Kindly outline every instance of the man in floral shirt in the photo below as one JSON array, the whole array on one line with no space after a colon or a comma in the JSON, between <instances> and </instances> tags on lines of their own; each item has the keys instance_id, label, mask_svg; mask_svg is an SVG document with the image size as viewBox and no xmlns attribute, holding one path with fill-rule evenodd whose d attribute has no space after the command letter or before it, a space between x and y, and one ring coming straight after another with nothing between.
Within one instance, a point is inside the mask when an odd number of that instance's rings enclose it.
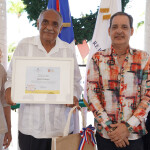
<instances>
[{"instance_id":1,"label":"man in floral shirt","mask_svg":"<svg viewBox=\"0 0 150 150\"><path fill-rule=\"evenodd\" d=\"M129 46L129 40L133 33L133 20L132 16L122 12L118 12L111 17L110 22L110 26L108 30L109 34L111 38L111 48L100 51L94 54L90 62L87 77L87 94L90 108L94 115L95 119L96 135L98 150L139 150L143 150L143 144L141 136L146 134L145 123L144 121L146 117L149 110L150 100L150 57L146 52L134 49Z\"/></svg>"}]
</instances>

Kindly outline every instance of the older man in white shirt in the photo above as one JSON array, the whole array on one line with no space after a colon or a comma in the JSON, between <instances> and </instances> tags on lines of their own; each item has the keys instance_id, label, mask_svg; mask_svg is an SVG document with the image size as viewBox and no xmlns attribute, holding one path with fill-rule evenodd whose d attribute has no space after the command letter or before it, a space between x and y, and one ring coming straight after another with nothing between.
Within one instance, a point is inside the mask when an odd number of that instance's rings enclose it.
<instances>
[{"instance_id":1,"label":"older man in white shirt","mask_svg":"<svg viewBox=\"0 0 150 150\"><path fill-rule=\"evenodd\" d=\"M32 149L41 150L51 150L51 138L55 136L62 136L64 128L68 114L68 113L73 105L61 105L57 104L52 105L48 104L21 104L19 111L19 146L21 150L34 150ZM40 34L39 36L31 37L22 40L18 45L14 53L14 56L18 56L49 57L65 57L74 58L74 105L78 105L78 99L80 96L82 89L80 85L81 75L77 63L75 55L70 45L63 41L58 38L58 34L61 32L62 26L62 18L60 14L54 10L50 9L51 10L46 10L41 13L38 20L37 24ZM5 85L6 93L6 99L8 104L14 105L10 97L11 93L11 78L12 68L11 63L8 72L8 80ZM74 123L72 118L70 129L70 133L73 132Z\"/></svg>"}]
</instances>

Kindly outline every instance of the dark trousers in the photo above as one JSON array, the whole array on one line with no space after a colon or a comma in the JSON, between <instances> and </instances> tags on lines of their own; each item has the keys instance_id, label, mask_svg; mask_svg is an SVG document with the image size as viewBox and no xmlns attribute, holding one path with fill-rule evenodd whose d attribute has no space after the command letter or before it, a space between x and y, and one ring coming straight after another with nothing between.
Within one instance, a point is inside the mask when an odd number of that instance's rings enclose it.
<instances>
[{"instance_id":1,"label":"dark trousers","mask_svg":"<svg viewBox=\"0 0 150 150\"><path fill-rule=\"evenodd\" d=\"M126 148L117 148L113 142L112 143L110 139L106 139L100 136L99 133L96 132L96 138L98 150L144 150L143 146L143 142L142 138L141 138L137 140L130 140L129 143L130 143L129 146L124 147Z\"/></svg>"},{"instance_id":2,"label":"dark trousers","mask_svg":"<svg viewBox=\"0 0 150 150\"><path fill-rule=\"evenodd\" d=\"M51 150L51 139L37 139L32 136L23 134L19 131L18 140L19 138L19 144L20 150Z\"/></svg>"},{"instance_id":3,"label":"dark trousers","mask_svg":"<svg viewBox=\"0 0 150 150\"><path fill-rule=\"evenodd\" d=\"M150 133L147 134L143 136L144 150L150 150Z\"/></svg>"},{"instance_id":4,"label":"dark trousers","mask_svg":"<svg viewBox=\"0 0 150 150\"><path fill-rule=\"evenodd\" d=\"M146 128L148 132L145 136L143 136L144 150L150 150L150 113L149 111L147 118L145 126L146 124Z\"/></svg>"}]
</instances>

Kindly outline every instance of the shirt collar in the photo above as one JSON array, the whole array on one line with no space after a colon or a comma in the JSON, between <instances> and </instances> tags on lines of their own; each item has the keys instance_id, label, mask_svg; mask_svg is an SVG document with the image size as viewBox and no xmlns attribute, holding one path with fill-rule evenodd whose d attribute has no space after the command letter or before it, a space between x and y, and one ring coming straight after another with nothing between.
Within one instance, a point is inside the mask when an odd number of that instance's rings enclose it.
<instances>
[{"instance_id":1,"label":"shirt collar","mask_svg":"<svg viewBox=\"0 0 150 150\"><path fill-rule=\"evenodd\" d=\"M58 37L56 39L56 45L51 49L50 53L53 53L58 52L60 47L63 48L65 48L64 42ZM41 42L40 37L39 35L35 37L34 44L38 46L39 50L40 48L41 50L46 52L46 51Z\"/></svg>"},{"instance_id":2,"label":"shirt collar","mask_svg":"<svg viewBox=\"0 0 150 150\"><path fill-rule=\"evenodd\" d=\"M131 53L129 54L134 55L134 51L130 46L129 49L128 48L127 53ZM115 52L115 50L111 44L111 54L109 55L114 54L112 55L117 56Z\"/></svg>"},{"instance_id":3,"label":"shirt collar","mask_svg":"<svg viewBox=\"0 0 150 150\"><path fill-rule=\"evenodd\" d=\"M35 39L35 45L37 45L39 49L42 49L40 50L45 51L45 49L42 44L40 38L40 36L37 36Z\"/></svg>"}]
</instances>

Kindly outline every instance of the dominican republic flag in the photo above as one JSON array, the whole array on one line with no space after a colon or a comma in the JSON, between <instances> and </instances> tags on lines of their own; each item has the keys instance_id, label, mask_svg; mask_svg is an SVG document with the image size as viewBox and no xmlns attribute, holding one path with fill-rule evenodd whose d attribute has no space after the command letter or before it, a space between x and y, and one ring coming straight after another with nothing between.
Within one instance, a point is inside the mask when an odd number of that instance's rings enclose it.
<instances>
[{"instance_id":1,"label":"dominican republic flag","mask_svg":"<svg viewBox=\"0 0 150 150\"><path fill-rule=\"evenodd\" d=\"M94 54L95 53L99 50L102 50L110 47L111 45L111 41L108 32L109 25L110 21L110 17L115 13L122 10L121 7L121 0L101 0L100 7L98 14L96 23L93 35L92 42L90 48L90 50L86 66L86 72L87 72L90 60ZM84 96L85 104L87 100L87 90L86 86L87 82L87 77L85 77L85 81Z\"/></svg>"},{"instance_id":2,"label":"dominican republic flag","mask_svg":"<svg viewBox=\"0 0 150 150\"><path fill-rule=\"evenodd\" d=\"M63 18L63 28L60 34L59 33L59 38L64 41L70 44L74 39L73 25L72 24L71 14L70 12L68 0L49 0L48 5L48 9L51 9L52 8L56 10L61 13L61 14Z\"/></svg>"}]
</instances>

